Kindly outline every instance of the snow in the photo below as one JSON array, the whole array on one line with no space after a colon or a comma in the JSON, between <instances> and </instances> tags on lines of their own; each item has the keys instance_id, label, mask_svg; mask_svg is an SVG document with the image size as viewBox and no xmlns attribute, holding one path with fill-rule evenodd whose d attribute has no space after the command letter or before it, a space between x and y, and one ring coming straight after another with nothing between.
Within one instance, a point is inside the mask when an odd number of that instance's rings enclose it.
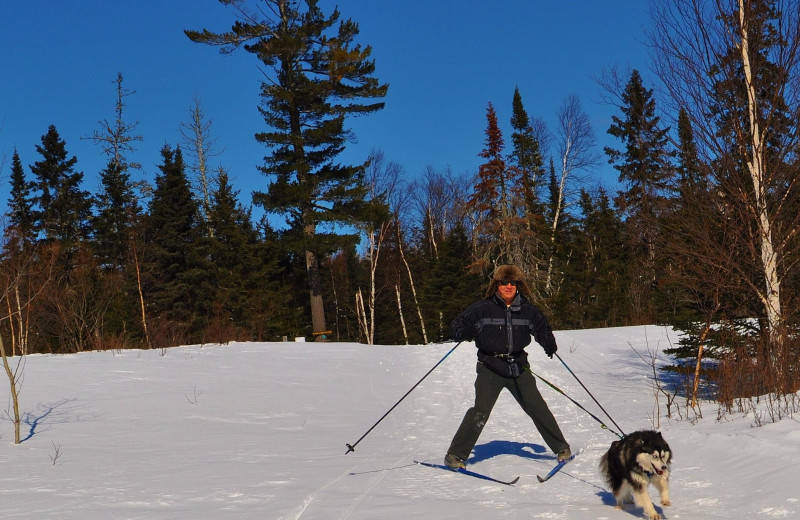
<instances>
[{"instance_id":1,"label":"snow","mask_svg":"<svg viewBox=\"0 0 800 520\"><path fill-rule=\"evenodd\" d=\"M521 476L519 483L510 487L415 464L414 459L440 463L463 414L472 402L475 360L474 344L462 344L346 455L346 443L354 443L453 347L453 343L424 346L371 346L349 343L300 343L288 342L185 346L161 350L88 352L72 355L31 355L24 358L21 410L24 414L21 445L13 445L13 426L7 414L0 422L0 507L3 519L325 519L644 519L641 508L617 509L596 467L601 455L617 437L560 394L540 382L539 386L574 450L584 451L544 485L535 480L555 463L532 424L506 391L502 394L468 464L472 470L505 479ZM651 366L640 358L655 353L659 364L667 361L661 351L676 339L668 329L651 326L556 332L560 356L625 433L659 426L675 455L671 480L672 507L660 506L654 488L650 489L657 510L669 519L706 519L797 518L800 511L797 463L800 459L800 427L792 417L756 429L752 416L728 415L719 421L716 404L704 401L701 420L666 419L663 396L657 408ZM548 359L536 344L528 348L533 369L605 422L606 417L560 361ZM6 382L0 394L10 404Z\"/></svg>"}]
</instances>

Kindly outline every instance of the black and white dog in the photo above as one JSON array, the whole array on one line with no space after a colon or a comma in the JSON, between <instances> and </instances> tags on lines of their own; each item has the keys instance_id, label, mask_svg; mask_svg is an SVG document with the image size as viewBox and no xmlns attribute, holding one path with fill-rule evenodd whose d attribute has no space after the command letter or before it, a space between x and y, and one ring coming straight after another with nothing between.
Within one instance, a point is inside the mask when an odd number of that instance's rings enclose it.
<instances>
[{"instance_id":1,"label":"black and white dog","mask_svg":"<svg viewBox=\"0 0 800 520\"><path fill-rule=\"evenodd\" d=\"M647 430L634 432L613 443L609 449L601 458L600 468L616 500L617 508L621 509L624 503L633 502L644 509L645 513L650 520L658 520L662 517L656 512L647 490L648 485L652 483L660 492L661 505L670 506L669 482L670 466L672 455L670 447L659 432Z\"/></svg>"}]
</instances>

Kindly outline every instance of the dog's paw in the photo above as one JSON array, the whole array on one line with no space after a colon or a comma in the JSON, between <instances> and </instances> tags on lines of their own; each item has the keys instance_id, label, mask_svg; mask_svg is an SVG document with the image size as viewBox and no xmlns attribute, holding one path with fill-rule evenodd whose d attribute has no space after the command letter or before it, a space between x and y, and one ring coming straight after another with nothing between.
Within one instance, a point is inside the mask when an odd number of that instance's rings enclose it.
<instances>
[{"instance_id":1,"label":"dog's paw","mask_svg":"<svg viewBox=\"0 0 800 520\"><path fill-rule=\"evenodd\" d=\"M656 513L652 515L648 515L649 520L661 520L661 516L657 513Z\"/></svg>"},{"instance_id":2,"label":"dog's paw","mask_svg":"<svg viewBox=\"0 0 800 520\"><path fill-rule=\"evenodd\" d=\"M667 500L662 500L661 503L662 505L667 506L671 506L671 502L668 498Z\"/></svg>"}]
</instances>

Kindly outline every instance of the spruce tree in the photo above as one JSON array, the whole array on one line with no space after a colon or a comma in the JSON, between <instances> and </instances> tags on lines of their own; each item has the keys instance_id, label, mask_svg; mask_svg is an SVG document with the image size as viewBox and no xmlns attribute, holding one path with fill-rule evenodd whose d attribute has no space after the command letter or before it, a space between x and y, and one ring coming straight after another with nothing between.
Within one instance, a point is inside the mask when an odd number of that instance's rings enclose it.
<instances>
[{"instance_id":1,"label":"spruce tree","mask_svg":"<svg viewBox=\"0 0 800 520\"><path fill-rule=\"evenodd\" d=\"M427 313L428 330L433 332L440 341L448 339L450 324L455 317L468 306L483 297L482 276L471 272L467 264L470 248L469 240L463 227L459 224L450 231L442 244L439 256L433 263L425 278L422 300L423 307Z\"/></svg>"},{"instance_id":2,"label":"spruce tree","mask_svg":"<svg viewBox=\"0 0 800 520\"><path fill-rule=\"evenodd\" d=\"M33 241L34 218L32 189L33 183L27 180L19 155L15 148L12 156L10 181L11 185L8 202L9 220L12 227L14 227L19 238L24 243L29 243Z\"/></svg>"},{"instance_id":3,"label":"spruce tree","mask_svg":"<svg viewBox=\"0 0 800 520\"><path fill-rule=\"evenodd\" d=\"M509 157L509 164L518 169L525 210L528 215L534 215L541 212L538 202L539 195L546 171L544 164L544 160L541 150L541 144L535 135L528 115L523 105L518 88L514 92L512 103L512 111L511 126L513 130L511 135L512 151Z\"/></svg>"},{"instance_id":4,"label":"spruce tree","mask_svg":"<svg viewBox=\"0 0 800 520\"><path fill-rule=\"evenodd\" d=\"M282 289L284 285L279 250L270 238L261 240L251 221L251 212L245 209L237 200L238 193L230 186L228 174L221 169L217 176L217 187L211 191L207 225L210 229L209 248L209 260L213 267L216 291L213 299L206 303L207 311L220 325L231 324L234 330L229 331L237 337L209 338L214 341L228 341L232 339L275 340L288 333L291 324L297 321Z\"/></svg>"},{"instance_id":5,"label":"spruce tree","mask_svg":"<svg viewBox=\"0 0 800 520\"><path fill-rule=\"evenodd\" d=\"M159 167L161 173L157 176L155 188L146 219L145 241L148 248L146 299L151 312L159 321L163 327L170 327L169 340L178 342L200 340L196 334L200 329L204 316L201 312L212 298L214 281L205 261L208 249L200 226L198 205L192 196L180 148L173 150L166 144L161 151L163 162Z\"/></svg>"},{"instance_id":6,"label":"spruce tree","mask_svg":"<svg viewBox=\"0 0 800 520\"><path fill-rule=\"evenodd\" d=\"M489 102L487 109L487 119L485 147L478 156L486 160L479 167L478 178L466 206L475 222L472 271L477 272L493 271L494 266L502 264L515 264L526 271L530 270L529 266L535 244L527 216L523 184L520 179L521 169L508 166L505 159L503 134L499 127L494 106Z\"/></svg>"},{"instance_id":7,"label":"spruce tree","mask_svg":"<svg viewBox=\"0 0 800 520\"><path fill-rule=\"evenodd\" d=\"M50 125L46 134L41 137L41 145L36 146L37 152L42 156L41 160L34 163L30 168L35 177L34 185L35 191L34 229L47 241L58 241L69 251L88 236L91 207L91 200L88 192L80 189L83 179L83 172L75 172L76 157L68 157L65 141L61 139L54 125Z\"/></svg>"},{"instance_id":8,"label":"spruce tree","mask_svg":"<svg viewBox=\"0 0 800 520\"><path fill-rule=\"evenodd\" d=\"M608 133L622 141L623 150L605 147L609 162L619 171L619 180L623 186L616 199L616 206L624 216L626 234L631 241L633 260L641 271L641 278L631 286L630 297L640 303L641 314L637 320L645 322L652 322L658 319L659 307L657 287L659 283L658 244L661 234L659 221L667 211L674 173L671 163L672 152L668 148L668 128L662 128L651 90L645 89L638 70L634 69L622 95L621 117L613 116Z\"/></svg>"},{"instance_id":9,"label":"spruce tree","mask_svg":"<svg viewBox=\"0 0 800 520\"><path fill-rule=\"evenodd\" d=\"M111 159L104 170L100 173L101 189L99 194L95 197L96 215L92 220L94 233L93 240L95 251L101 263L106 269L120 270L126 262L132 227L139 215L140 210L134 194L129 174L117 160Z\"/></svg>"},{"instance_id":10,"label":"spruce tree","mask_svg":"<svg viewBox=\"0 0 800 520\"><path fill-rule=\"evenodd\" d=\"M607 192L601 188L592 196L587 191L582 191L580 204L583 216L581 226L584 243L582 263L576 260L575 264L580 265L585 277L584 287L586 291L584 300L581 327L609 327L627 325L629 318L629 307L627 295L630 273L630 254L623 230L624 226L612 205Z\"/></svg>"},{"instance_id":11,"label":"spruce tree","mask_svg":"<svg viewBox=\"0 0 800 520\"><path fill-rule=\"evenodd\" d=\"M342 224L346 226L364 220L366 189L364 182L365 164L343 165L336 161L352 134L345 126L346 117L367 114L383 108L383 103L373 100L385 96L389 85L381 85L374 76L375 64L370 58L372 48L354 43L360 29L352 20L341 20L338 8L327 17L313 0L262 0L258 14L238 20L229 32L217 34L207 31L185 31L188 37L196 42L222 46L228 52L240 46L258 58L268 79L263 82L261 92L263 103L260 109L269 130L256 134L256 139L270 150L260 171L274 179L266 190L253 193L254 202L269 212L284 215L290 228L291 247L304 257L308 277L313 331L319 340L326 327L319 262L321 257L354 243L357 237L328 230L329 225ZM238 1L220 0L243 10Z\"/></svg>"}]
</instances>

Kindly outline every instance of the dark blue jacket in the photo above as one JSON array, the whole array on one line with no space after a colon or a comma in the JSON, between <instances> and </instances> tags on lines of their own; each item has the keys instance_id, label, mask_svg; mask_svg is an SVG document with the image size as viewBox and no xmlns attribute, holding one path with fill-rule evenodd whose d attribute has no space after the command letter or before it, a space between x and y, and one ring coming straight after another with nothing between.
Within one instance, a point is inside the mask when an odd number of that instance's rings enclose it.
<instances>
[{"instance_id":1,"label":"dark blue jacket","mask_svg":"<svg viewBox=\"0 0 800 520\"><path fill-rule=\"evenodd\" d=\"M547 355L551 357L557 350L556 342L550 326L542 312L519 293L508 307L496 293L471 305L454 319L451 325L451 337L458 341L469 341L474 340L478 349L478 359L495 372L506 377L517 377L521 369L528 368L527 355L524 349L531 341L531 336L541 345Z\"/></svg>"}]
</instances>

